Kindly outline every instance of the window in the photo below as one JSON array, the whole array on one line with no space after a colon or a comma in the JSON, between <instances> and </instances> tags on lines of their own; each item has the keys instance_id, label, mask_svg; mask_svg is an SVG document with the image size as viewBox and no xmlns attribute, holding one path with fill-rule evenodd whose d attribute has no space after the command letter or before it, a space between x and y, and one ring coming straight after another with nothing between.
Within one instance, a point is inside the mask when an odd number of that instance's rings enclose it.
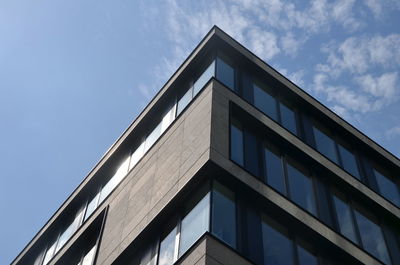
<instances>
[{"instance_id":1,"label":"window","mask_svg":"<svg viewBox=\"0 0 400 265\"><path fill-rule=\"evenodd\" d=\"M47 263L50 261L54 254L56 246L57 240L47 249L43 262L43 265L49 264Z\"/></svg>"},{"instance_id":2,"label":"window","mask_svg":"<svg viewBox=\"0 0 400 265\"><path fill-rule=\"evenodd\" d=\"M157 257L157 249L158 241L156 241L148 246L147 248L140 259L140 265L156 265Z\"/></svg>"},{"instance_id":3,"label":"window","mask_svg":"<svg viewBox=\"0 0 400 265\"><path fill-rule=\"evenodd\" d=\"M264 146L265 171L264 173L265 175L265 182L283 194L286 194L285 183L285 179L282 162L281 158L276 152L272 151L272 149L273 148Z\"/></svg>"},{"instance_id":4,"label":"window","mask_svg":"<svg viewBox=\"0 0 400 265\"><path fill-rule=\"evenodd\" d=\"M177 258L175 254L176 253L175 249L177 233L177 227L174 227L161 242L160 245L159 257L158 264L161 265L172 265L173 263L176 259Z\"/></svg>"},{"instance_id":5,"label":"window","mask_svg":"<svg viewBox=\"0 0 400 265\"><path fill-rule=\"evenodd\" d=\"M358 242L355 231L352 215L351 210L348 204L334 195L333 198L334 205L337 218L337 222L339 227L340 233L355 243L358 244Z\"/></svg>"},{"instance_id":6,"label":"window","mask_svg":"<svg viewBox=\"0 0 400 265\"><path fill-rule=\"evenodd\" d=\"M233 123L231 125L231 147L230 145L231 153L231 159L235 162L242 166L244 165L244 161L243 138L243 132L241 128Z\"/></svg>"},{"instance_id":7,"label":"window","mask_svg":"<svg viewBox=\"0 0 400 265\"><path fill-rule=\"evenodd\" d=\"M214 75L215 71L215 65L214 60L209 66L202 74L194 83L193 88L193 97L195 96Z\"/></svg>"},{"instance_id":8,"label":"window","mask_svg":"<svg viewBox=\"0 0 400 265\"><path fill-rule=\"evenodd\" d=\"M297 245L298 259L298 264L301 265L318 265L318 262L316 257L310 252L301 246L299 245Z\"/></svg>"},{"instance_id":9,"label":"window","mask_svg":"<svg viewBox=\"0 0 400 265\"><path fill-rule=\"evenodd\" d=\"M209 218L209 207L210 203L209 196L208 192L207 195L201 199L191 211L182 219L181 226L180 240L179 255L181 255L187 251L189 247L193 245L197 239L201 237L208 230Z\"/></svg>"},{"instance_id":10,"label":"window","mask_svg":"<svg viewBox=\"0 0 400 265\"><path fill-rule=\"evenodd\" d=\"M157 125L153 130L147 137L145 143L145 148L144 152L147 152L157 140L161 134L161 123Z\"/></svg>"},{"instance_id":11,"label":"window","mask_svg":"<svg viewBox=\"0 0 400 265\"><path fill-rule=\"evenodd\" d=\"M128 172L129 160L130 158L128 157L121 165L118 169L114 175L107 183L103 188L100 195L100 203L105 199L120 182L127 173Z\"/></svg>"},{"instance_id":12,"label":"window","mask_svg":"<svg viewBox=\"0 0 400 265\"><path fill-rule=\"evenodd\" d=\"M145 142L142 142L132 154L131 157L130 165L129 166L129 170L131 170L137 163L142 157L144 154L144 150Z\"/></svg>"},{"instance_id":13,"label":"window","mask_svg":"<svg viewBox=\"0 0 400 265\"><path fill-rule=\"evenodd\" d=\"M81 222L82 217L84 208L83 210L83 207L77 214L75 218L72 222L60 236L55 252L56 253L60 250L69 239L74 233L78 228Z\"/></svg>"},{"instance_id":14,"label":"window","mask_svg":"<svg viewBox=\"0 0 400 265\"><path fill-rule=\"evenodd\" d=\"M100 192L96 194L88 204L84 218L84 221L87 220L96 209L98 205L100 194Z\"/></svg>"},{"instance_id":15,"label":"window","mask_svg":"<svg viewBox=\"0 0 400 265\"><path fill-rule=\"evenodd\" d=\"M323 154L331 160L336 163L338 163L337 155L336 152L335 147L335 143L331 137L330 137L319 129L314 126L313 128L316 145L317 150Z\"/></svg>"},{"instance_id":16,"label":"window","mask_svg":"<svg viewBox=\"0 0 400 265\"><path fill-rule=\"evenodd\" d=\"M290 198L311 213L316 215L316 209L314 196L313 191L313 186L311 178L307 176L299 169L288 163L287 166L288 179L290 195Z\"/></svg>"},{"instance_id":17,"label":"window","mask_svg":"<svg viewBox=\"0 0 400 265\"><path fill-rule=\"evenodd\" d=\"M375 169L373 170L375 175L379 190L381 195L399 207L400 207L400 201L399 190L397 186L392 180L385 176Z\"/></svg>"},{"instance_id":18,"label":"window","mask_svg":"<svg viewBox=\"0 0 400 265\"><path fill-rule=\"evenodd\" d=\"M391 264L391 263L386 245L382 232L381 228L375 223L369 219L359 211L355 210L355 216L360 234L361 239L362 243L364 249L373 255L386 264Z\"/></svg>"},{"instance_id":19,"label":"window","mask_svg":"<svg viewBox=\"0 0 400 265\"><path fill-rule=\"evenodd\" d=\"M219 58L217 58L217 79L222 83L228 87L232 90L236 89L235 88L235 72L234 68Z\"/></svg>"},{"instance_id":20,"label":"window","mask_svg":"<svg viewBox=\"0 0 400 265\"><path fill-rule=\"evenodd\" d=\"M82 261L81 264L82 265L91 265L93 264L96 252L96 245L92 247L88 253L84 256Z\"/></svg>"},{"instance_id":21,"label":"window","mask_svg":"<svg viewBox=\"0 0 400 265\"><path fill-rule=\"evenodd\" d=\"M253 84L253 91L254 105L264 113L274 120L277 121L277 103L275 98L269 93L258 85L257 84Z\"/></svg>"},{"instance_id":22,"label":"window","mask_svg":"<svg viewBox=\"0 0 400 265\"><path fill-rule=\"evenodd\" d=\"M344 169L355 177L360 180L360 176L358 167L355 155L346 148L340 144L338 144L338 148L339 152L341 158L342 166Z\"/></svg>"},{"instance_id":23,"label":"window","mask_svg":"<svg viewBox=\"0 0 400 265\"><path fill-rule=\"evenodd\" d=\"M263 216L262 229L263 246L264 258L264 265L280 265L293 264L294 255L293 254L293 246L291 240L287 237L287 233L284 229L280 227L274 222L265 216Z\"/></svg>"},{"instance_id":24,"label":"window","mask_svg":"<svg viewBox=\"0 0 400 265\"><path fill-rule=\"evenodd\" d=\"M280 107L281 123L283 127L284 127L291 132L296 135L297 135L297 128L295 112L290 108L286 105L283 103L281 101L279 105Z\"/></svg>"},{"instance_id":25,"label":"window","mask_svg":"<svg viewBox=\"0 0 400 265\"><path fill-rule=\"evenodd\" d=\"M179 98L177 110L177 115L179 115L186 107L190 102L192 100L193 94L193 87L190 87L180 99Z\"/></svg>"},{"instance_id":26,"label":"window","mask_svg":"<svg viewBox=\"0 0 400 265\"><path fill-rule=\"evenodd\" d=\"M169 126L174 120L175 116L175 103L168 111L163 118L161 124L161 133L163 133Z\"/></svg>"},{"instance_id":27,"label":"window","mask_svg":"<svg viewBox=\"0 0 400 265\"><path fill-rule=\"evenodd\" d=\"M233 192L218 182L214 181L213 183L212 210L212 233L217 237L232 247L236 248L236 217L235 196Z\"/></svg>"}]
</instances>

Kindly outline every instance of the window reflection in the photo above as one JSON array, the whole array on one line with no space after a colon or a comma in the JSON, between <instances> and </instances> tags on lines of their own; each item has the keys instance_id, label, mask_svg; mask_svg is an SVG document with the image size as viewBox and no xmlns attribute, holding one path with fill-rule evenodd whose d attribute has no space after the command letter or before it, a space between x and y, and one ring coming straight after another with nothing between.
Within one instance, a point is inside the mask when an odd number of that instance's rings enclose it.
<instances>
[{"instance_id":1,"label":"window reflection","mask_svg":"<svg viewBox=\"0 0 400 265\"><path fill-rule=\"evenodd\" d=\"M145 143L145 147L144 152L148 152L146 151L149 150L157 140L161 134L161 123L157 125L153 130L147 137Z\"/></svg>"},{"instance_id":2,"label":"window reflection","mask_svg":"<svg viewBox=\"0 0 400 265\"><path fill-rule=\"evenodd\" d=\"M317 258L307 250L301 246L299 245L297 245L298 259L299 262L297 263L300 265L317 265L318 263Z\"/></svg>"},{"instance_id":3,"label":"window reflection","mask_svg":"<svg viewBox=\"0 0 400 265\"><path fill-rule=\"evenodd\" d=\"M97 245L93 246L91 250L85 255L82 261L81 265L91 265L93 264L96 251L96 246Z\"/></svg>"},{"instance_id":4,"label":"window reflection","mask_svg":"<svg viewBox=\"0 0 400 265\"><path fill-rule=\"evenodd\" d=\"M233 67L228 64L223 60L221 58L217 58L217 79L222 83L228 87L232 90L236 89L235 88L235 72Z\"/></svg>"},{"instance_id":5,"label":"window reflection","mask_svg":"<svg viewBox=\"0 0 400 265\"><path fill-rule=\"evenodd\" d=\"M133 153L132 152L129 168L130 171L137 163L142 157L144 154L144 150L145 142L141 143Z\"/></svg>"},{"instance_id":6,"label":"window reflection","mask_svg":"<svg viewBox=\"0 0 400 265\"><path fill-rule=\"evenodd\" d=\"M168 234L161 242L160 244L159 259L158 264L161 265L172 265L175 260L175 243L177 232L177 227L174 227Z\"/></svg>"},{"instance_id":7,"label":"window reflection","mask_svg":"<svg viewBox=\"0 0 400 265\"><path fill-rule=\"evenodd\" d=\"M56 246L57 240L47 249L43 262L43 265L49 264L47 263L50 261L54 254Z\"/></svg>"},{"instance_id":8,"label":"window reflection","mask_svg":"<svg viewBox=\"0 0 400 265\"><path fill-rule=\"evenodd\" d=\"M338 163L338 161L335 148L335 144L331 137L324 133L319 129L315 127L313 127L315 141L316 143L317 150L323 154L336 163Z\"/></svg>"},{"instance_id":9,"label":"window reflection","mask_svg":"<svg viewBox=\"0 0 400 265\"><path fill-rule=\"evenodd\" d=\"M297 135L297 127L295 113L292 109L285 105L284 103L280 102L280 107L281 123L285 128L294 134Z\"/></svg>"},{"instance_id":10,"label":"window reflection","mask_svg":"<svg viewBox=\"0 0 400 265\"><path fill-rule=\"evenodd\" d=\"M100 204L111 192L120 182L125 176L127 174L129 165L129 158L130 160L129 156L121 165L118 169L114 176L113 176L103 188L101 191L100 198Z\"/></svg>"},{"instance_id":11,"label":"window reflection","mask_svg":"<svg viewBox=\"0 0 400 265\"><path fill-rule=\"evenodd\" d=\"M264 148L265 170L266 182L281 193L286 194L285 183L284 179L285 180L281 157L277 154L265 146Z\"/></svg>"},{"instance_id":12,"label":"window reflection","mask_svg":"<svg viewBox=\"0 0 400 265\"><path fill-rule=\"evenodd\" d=\"M386 198L394 204L400 207L400 196L398 186L391 180L385 176L375 169L374 168L374 173L381 195Z\"/></svg>"},{"instance_id":13,"label":"window reflection","mask_svg":"<svg viewBox=\"0 0 400 265\"><path fill-rule=\"evenodd\" d=\"M360 176L356 159L355 155L346 148L340 144L338 144L338 148L341 159L342 165L344 169L355 177L360 180Z\"/></svg>"},{"instance_id":14,"label":"window reflection","mask_svg":"<svg viewBox=\"0 0 400 265\"><path fill-rule=\"evenodd\" d=\"M264 113L274 120L277 121L277 103L275 98L265 90L260 87L259 85L255 84L253 84L254 101L254 105Z\"/></svg>"},{"instance_id":15,"label":"window reflection","mask_svg":"<svg viewBox=\"0 0 400 265\"><path fill-rule=\"evenodd\" d=\"M340 233L355 243L358 244L358 240L357 240L353 223L353 220L351 214L351 210L348 204L347 204L336 196L333 196L335 210L340 231Z\"/></svg>"},{"instance_id":16,"label":"window reflection","mask_svg":"<svg viewBox=\"0 0 400 265\"><path fill-rule=\"evenodd\" d=\"M214 60L209 66L198 79L194 82L193 89L193 97L195 96L214 75L215 71L215 65Z\"/></svg>"},{"instance_id":17,"label":"window reflection","mask_svg":"<svg viewBox=\"0 0 400 265\"><path fill-rule=\"evenodd\" d=\"M101 193L97 193L88 204L84 218L84 221L90 217L93 212L94 212L98 205L100 194Z\"/></svg>"},{"instance_id":18,"label":"window reflection","mask_svg":"<svg viewBox=\"0 0 400 265\"><path fill-rule=\"evenodd\" d=\"M244 160L243 139L243 132L238 125L231 124L231 159L237 163L242 166L244 165Z\"/></svg>"},{"instance_id":19,"label":"window reflection","mask_svg":"<svg viewBox=\"0 0 400 265\"><path fill-rule=\"evenodd\" d=\"M190 87L185 93L178 101L177 111L177 115L179 115L186 107L189 104L193 97L193 87Z\"/></svg>"}]
</instances>

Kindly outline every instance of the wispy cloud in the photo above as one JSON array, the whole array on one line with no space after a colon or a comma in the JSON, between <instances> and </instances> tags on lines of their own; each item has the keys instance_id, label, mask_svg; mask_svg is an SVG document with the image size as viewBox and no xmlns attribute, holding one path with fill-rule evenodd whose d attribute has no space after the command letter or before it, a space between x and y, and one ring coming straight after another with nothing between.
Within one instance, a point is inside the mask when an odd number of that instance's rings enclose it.
<instances>
[{"instance_id":1,"label":"wispy cloud","mask_svg":"<svg viewBox=\"0 0 400 265\"><path fill-rule=\"evenodd\" d=\"M393 127L386 131L385 135L388 140L390 140L400 137L400 125L398 126Z\"/></svg>"}]
</instances>

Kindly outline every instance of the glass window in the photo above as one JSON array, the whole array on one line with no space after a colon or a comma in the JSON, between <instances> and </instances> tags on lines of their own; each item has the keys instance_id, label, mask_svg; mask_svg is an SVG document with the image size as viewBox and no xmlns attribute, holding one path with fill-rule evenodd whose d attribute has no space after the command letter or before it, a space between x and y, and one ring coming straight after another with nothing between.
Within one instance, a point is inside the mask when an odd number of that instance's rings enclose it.
<instances>
[{"instance_id":1,"label":"glass window","mask_svg":"<svg viewBox=\"0 0 400 265\"><path fill-rule=\"evenodd\" d=\"M281 101L280 105L280 109L281 121L282 126L294 134L297 135L297 127L295 113L294 111L283 103Z\"/></svg>"},{"instance_id":2,"label":"glass window","mask_svg":"<svg viewBox=\"0 0 400 265\"><path fill-rule=\"evenodd\" d=\"M179 115L186 107L190 102L192 100L193 94L193 87L190 87L180 99L179 98L177 109L177 115Z\"/></svg>"},{"instance_id":3,"label":"glass window","mask_svg":"<svg viewBox=\"0 0 400 265\"><path fill-rule=\"evenodd\" d=\"M323 154L331 160L336 163L338 163L337 156L335 148L335 143L331 137L330 137L314 126L313 128L316 145L317 150Z\"/></svg>"},{"instance_id":4,"label":"glass window","mask_svg":"<svg viewBox=\"0 0 400 265\"><path fill-rule=\"evenodd\" d=\"M81 265L91 265L93 264L96 252L96 246L97 245L93 246L91 250L85 255L82 261Z\"/></svg>"},{"instance_id":5,"label":"glass window","mask_svg":"<svg viewBox=\"0 0 400 265\"><path fill-rule=\"evenodd\" d=\"M244 165L243 144L243 131L237 126L233 124L231 124L231 159L237 163L242 166Z\"/></svg>"},{"instance_id":6,"label":"glass window","mask_svg":"<svg viewBox=\"0 0 400 265\"><path fill-rule=\"evenodd\" d=\"M348 204L343 201L336 196L334 195L333 197L335 210L340 231L340 233L358 245L358 241L356 237L353 220L352 217L351 210Z\"/></svg>"},{"instance_id":7,"label":"glass window","mask_svg":"<svg viewBox=\"0 0 400 265\"><path fill-rule=\"evenodd\" d=\"M232 90L236 89L235 88L235 72L233 67L232 67L221 59L219 58L217 58L217 79L222 83L228 87Z\"/></svg>"},{"instance_id":8,"label":"glass window","mask_svg":"<svg viewBox=\"0 0 400 265\"><path fill-rule=\"evenodd\" d=\"M54 255L56 246L57 240L47 249L43 262L43 265L49 264L48 263Z\"/></svg>"},{"instance_id":9,"label":"glass window","mask_svg":"<svg viewBox=\"0 0 400 265\"><path fill-rule=\"evenodd\" d=\"M308 177L299 170L290 164L287 164L288 181L289 183L290 198L304 208L316 216L316 209L314 196L313 191L312 181L310 177Z\"/></svg>"},{"instance_id":10,"label":"glass window","mask_svg":"<svg viewBox=\"0 0 400 265\"><path fill-rule=\"evenodd\" d=\"M214 75L215 71L215 65L214 60L209 66L198 79L194 82L193 89L193 97L195 96Z\"/></svg>"},{"instance_id":11,"label":"glass window","mask_svg":"<svg viewBox=\"0 0 400 265\"><path fill-rule=\"evenodd\" d=\"M144 251L143 255L140 260L140 265L156 265L157 257L157 244L153 243Z\"/></svg>"},{"instance_id":12,"label":"glass window","mask_svg":"<svg viewBox=\"0 0 400 265\"><path fill-rule=\"evenodd\" d=\"M130 171L137 163L142 157L144 153L144 149L145 143L146 142L141 143L133 153L132 152L129 168Z\"/></svg>"},{"instance_id":13,"label":"glass window","mask_svg":"<svg viewBox=\"0 0 400 265\"><path fill-rule=\"evenodd\" d=\"M286 194L285 185L285 180L282 163L281 157L277 154L268 148L264 147L265 169L266 184L267 183L274 188L280 192L284 194Z\"/></svg>"},{"instance_id":14,"label":"glass window","mask_svg":"<svg viewBox=\"0 0 400 265\"><path fill-rule=\"evenodd\" d=\"M75 218L72 222L59 237L57 246L55 252L56 253L61 249L79 227L83 212L83 209L81 209L77 214Z\"/></svg>"},{"instance_id":15,"label":"glass window","mask_svg":"<svg viewBox=\"0 0 400 265\"><path fill-rule=\"evenodd\" d=\"M338 144L338 148L342 163L343 168L348 172L358 179L360 180L360 176L358 167L355 155L346 148L340 144Z\"/></svg>"},{"instance_id":16,"label":"glass window","mask_svg":"<svg viewBox=\"0 0 400 265\"><path fill-rule=\"evenodd\" d=\"M175 116L175 105L173 105L170 110L166 113L162 120L161 125L161 133L163 133L169 126L174 120Z\"/></svg>"},{"instance_id":17,"label":"glass window","mask_svg":"<svg viewBox=\"0 0 400 265\"><path fill-rule=\"evenodd\" d=\"M125 176L126 175L128 171L129 161L130 157L128 157L121 165L118 169L116 173L114 175L107 183L103 188L101 191L100 198L100 203L105 199L120 182Z\"/></svg>"},{"instance_id":18,"label":"glass window","mask_svg":"<svg viewBox=\"0 0 400 265\"><path fill-rule=\"evenodd\" d=\"M160 243L159 260L158 264L161 265L172 265L176 258L175 255L175 244L177 232L177 228L175 227Z\"/></svg>"},{"instance_id":19,"label":"glass window","mask_svg":"<svg viewBox=\"0 0 400 265\"><path fill-rule=\"evenodd\" d=\"M378 186L381 195L386 198L394 204L400 207L400 200L399 191L397 185L391 180L385 176L375 169L374 168L374 172Z\"/></svg>"},{"instance_id":20,"label":"glass window","mask_svg":"<svg viewBox=\"0 0 400 265\"><path fill-rule=\"evenodd\" d=\"M41 265L42 264L43 252L41 252L37 257L34 262L33 265Z\"/></svg>"},{"instance_id":21,"label":"glass window","mask_svg":"<svg viewBox=\"0 0 400 265\"><path fill-rule=\"evenodd\" d=\"M84 221L87 220L96 209L98 205L100 194L100 192L96 194L88 204L84 218Z\"/></svg>"},{"instance_id":22,"label":"glass window","mask_svg":"<svg viewBox=\"0 0 400 265\"><path fill-rule=\"evenodd\" d=\"M197 205L182 219L181 226L181 231L179 253L180 256L186 252L189 247L193 245L197 239L204 234L208 230L209 218L209 211L210 213L209 207L210 203L209 198L209 192L207 195L197 203Z\"/></svg>"},{"instance_id":23,"label":"glass window","mask_svg":"<svg viewBox=\"0 0 400 265\"><path fill-rule=\"evenodd\" d=\"M214 181L213 183L212 216L212 233L217 237L229 245L234 248L236 247L236 219L235 196L233 192L218 182Z\"/></svg>"},{"instance_id":24,"label":"glass window","mask_svg":"<svg viewBox=\"0 0 400 265\"><path fill-rule=\"evenodd\" d=\"M292 242L284 233L282 228L278 230L278 226L269 219L263 215L262 230L263 245L264 259L264 265L288 265L293 264L293 258L294 260L293 251L293 246Z\"/></svg>"},{"instance_id":25,"label":"glass window","mask_svg":"<svg viewBox=\"0 0 400 265\"><path fill-rule=\"evenodd\" d=\"M298 257L298 264L301 265L318 265L318 262L316 256L315 256L307 250L299 245L297 245Z\"/></svg>"},{"instance_id":26,"label":"glass window","mask_svg":"<svg viewBox=\"0 0 400 265\"><path fill-rule=\"evenodd\" d=\"M254 101L254 105L264 113L274 120L277 121L277 104L276 99L272 96L265 90L261 88L257 85L253 84Z\"/></svg>"},{"instance_id":27,"label":"glass window","mask_svg":"<svg viewBox=\"0 0 400 265\"><path fill-rule=\"evenodd\" d=\"M389 256L383 235L380 227L358 211L355 209L355 215L359 231L360 231L360 235L363 246L364 249L373 255L386 264L391 264Z\"/></svg>"},{"instance_id":28,"label":"glass window","mask_svg":"<svg viewBox=\"0 0 400 265\"><path fill-rule=\"evenodd\" d=\"M153 130L147 137L145 143L145 147L144 152L145 152L151 148L152 146L157 140L161 134L161 123L157 125Z\"/></svg>"}]
</instances>

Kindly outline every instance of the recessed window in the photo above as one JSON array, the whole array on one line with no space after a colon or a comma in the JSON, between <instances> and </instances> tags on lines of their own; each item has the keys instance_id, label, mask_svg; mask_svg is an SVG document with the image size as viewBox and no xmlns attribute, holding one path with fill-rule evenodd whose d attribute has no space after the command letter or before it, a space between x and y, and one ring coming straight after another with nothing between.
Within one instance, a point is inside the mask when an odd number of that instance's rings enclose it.
<instances>
[{"instance_id":1,"label":"recessed window","mask_svg":"<svg viewBox=\"0 0 400 265\"><path fill-rule=\"evenodd\" d=\"M192 100L193 94L193 87L190 87L185 93L178 101L177 111L177 115L179 115L186 107L190 102Z\"/></svg>"},{"instance_id":2,"label":"recessed window","mask_svg":"<svg viewBox=\"0 0 400 265\"><path fill-rule=\"evenodd\" d=\"M355 209L355 216L360 234L361 239L362 243L364 249L373 255L386 264L391 264L391 263L386 245L382 231L380 227L360 212Z\"/></svg>"},{"instance_id":3,"label":"recessed window","mask_svg":"<svg viewBox=\"0 0 400 265\"><path fill-rule=\"evenodd\" d=\"M317 150L334 162L338 164L338 161L335 147L335 143L332 138L325 133L320 129L314 126L313 128L316 145Z\"/></svg>"},{"instance_id":4,"label":"recessed window","mask_svg":"<svg viewBox=\"0 0 400 265\"><path fill-rule=\"evenodd\" d=\"M316 210L314 194L313 190L313 186L311 178L307 176L298 168L288 163L287 166L288 180L289 184L290 198L295 202L316 216Z\"/></svg>"},{"instance_id":5,"label":"recessed window","mask_svg":"<svg viewBox=\"0 0 400 265\"><path fill-rule=\"evenodd\" d=\"M82 261L80 265L91 265L93 264L96 252L97 245L96 247L96 245L92 247L88 253L84 256Z\"/></svg>"},{"instance_id":6,"label":"recessed window","mask_svg":"<svg viewBox=\"0 0 400 265\"><path fill-rule=\"evenodd\" d=\"M98 205L100 194L101 193L97 193L88 204L84 218L84 221L87 220L96 209Z\"/></svg>"},{"instance_id":7,"label":"recessed window","mask_svg":"<svg viewBox=\"0 0 400 265\"><path fill-rule=\"evenodd\" d=\"M124 178L128 171L129 164L129 160L130 158L129 157L125 159L125 160L120 166L117 170L113 177L112 177L102 189L100 197L100 204L112 191L121 181Z\"/></svg>"},{"instance_id":8,"label":"recessed window","mask_svg":"<svg viewBox=\"0 0 400 265\"><path fill-rule=\"evenodd\" d=\"M298 264L301 265L317 265L318 263L316 256L314 255L306 249L299 245L297 245L298 260Z\"/></svg>"},{"instance_id":9,"label":"recessed window","mask_svg":"<svg viewBox=\"0 0 400 265\"><path fill-rule=\"evenodd\" d=\"M173 264L176 259L175 253L175 249L177 233L177 227L174 227L161 242L160 244L159 257L158 264L161 265L169 265Z\"/></svg>"},{"instance_id":10,"label":"recessed window","mask_svg":"<svg viewBox=\"0 0 400 265\"><path fill-rule=\"evenodd\" d=\"M176 105L174 104L168 111L164 116L161 123L161 133L163 133L169 126L174 120L175 118L175 113Z\"/></svg>"},{"instance_id":11,"label":"recessed window","mask_svg":"<svg viewBox=\"0 0 400 265\"><path fill-rule=\"evenodd\" d=\"M338 144L338 148L339 152L341 158L342 166L344 169L355 177L360 180L360 176L356 158L354 154L346 148L340 144Z\"/></svg>"},{"instance_id":12,"label":"recessed window","mask_svg":"<svg viewBox=\"0 0 400 265\"><path fill-rule=\"evenodd\" d=\"M228 87L232 90L236 89L235 88L235 73L234 68L227 63L223 60L219 58L217 58L217 79L222 83Z\"/></svg>"},{"instance_id":13,"label":"recessed window","mask_svg":"<svg viewBox=\"0 0 400 265\"><path fill-rule=\"evenodd\" d=\"M144 150L145 142L142 142L132 154L131 157L129 168L130 171L137 163L142 157L144 154Z\"/></svg>"},{"instance_id":14,"label":"recessed window","mask_svg":"<svg viewBox=\"0 0 400 265\"><path fill-rule=\"evenodd\" d=\"M215 71L215 65L214 60L209 66L198 79L194 82L193 89L193 93L194 97L214 75Z\"/></svg>"},{"instance_id":15,"label":"recessed window","mask_svg":"<svg viewBox=\"0 0 400 265\"><path fill-rule=\"evenodd\" d=\"M281 156L272 150L272 148L269 148L265 146L264 148L265 170L266 183L283 194L286 194L285 184L285 180L282 161Z\"/></svg>"},{"instance_id":16,"label":"recessed window","mask_svg":"<svg viewBox=\"0 0 400 265\"><path fill-rule=\"evenodd\" d=\"M400 198L399 191L398 187L392 180L385 176L375 169L374 170L374 175L375 175L379 190L381 195L399 207L400 207Z\"/></svg>"},{"instance_id":17,"label":"recessed window","mask_svg":"<svg viewBox=\"0 0 400 265\"><path fill-rule=\"evenodd\" d=\"M253 89L254 105L264 113L274 120L277 121L277 102L275 98L265 89L264 89L259 86L261 85L253 84Z\"/></svg>"},{"instance_id":18,"label":"recessed window","mask_svg":"<svg viewBox=\"0 0 400 265\"><path fill-rule=\"evenodd\" d=\"M333 199L334 205L337 218L337 222L339 227L340 233L355 243L358 244L358 242L355 231L352 215L349 205L342 200L336 196L334 194Z\"/></svg>"},{"instance_id":19,"label":"recessed window","mask_svg":"<svg viewBox=\"0 0 400 265\"><path fill-rule=\"evenodd\" d=\"M144 152L147 152L157 140L161 134L161 123L157 125L153 130L147 137L145 143L145 148Z\"/></svg>"},{"instance_id":20,"label":"recessed window","mask_svg":"<svg viewBox=\"0 0 400 265\"><path fill-rule=\"evenodd\" d=\"M235 197L234 193L229 189L218 182L214 180L213 184L212 217L212 233L217 237L232 247L236 248L236 216Z\"/></svg>"},{"instance_id":21,"label":"recessed window","mask_svg":"<svg viewBox=\"0 0 400 265\"><path fill-rule=\"evenodd\" d=\"M231 159L235 162L242 166L244 165L244 160L243 139L243 132L240 126L233 123L231 125L231 147L230 145L231 153Z\"/></svg>"},{"instance_id":22,"label":"recessed window","mask_svg":"<svg viewBox=\"0 0 400 265\"><path fill-rule=\"evenodd\" d=\"M297 135L297 131L296 116L294 111L286 105L283 103L281 101L279 105L280 107L281 123L283 127L284 127L291 132L296 135Z\"/></svg>"},{"instance_id":23,"label":"recessed window","mask_svg":"<svg viewBox=\"0 0 400 265\"><path fill-rule=\"evenodd\" d=\"M51 259L54 256L57 242L57 240L51 245L50 245L46 252L43 262L43 265L49 264L48 263Z\"/></svg>"}]
</instances>

